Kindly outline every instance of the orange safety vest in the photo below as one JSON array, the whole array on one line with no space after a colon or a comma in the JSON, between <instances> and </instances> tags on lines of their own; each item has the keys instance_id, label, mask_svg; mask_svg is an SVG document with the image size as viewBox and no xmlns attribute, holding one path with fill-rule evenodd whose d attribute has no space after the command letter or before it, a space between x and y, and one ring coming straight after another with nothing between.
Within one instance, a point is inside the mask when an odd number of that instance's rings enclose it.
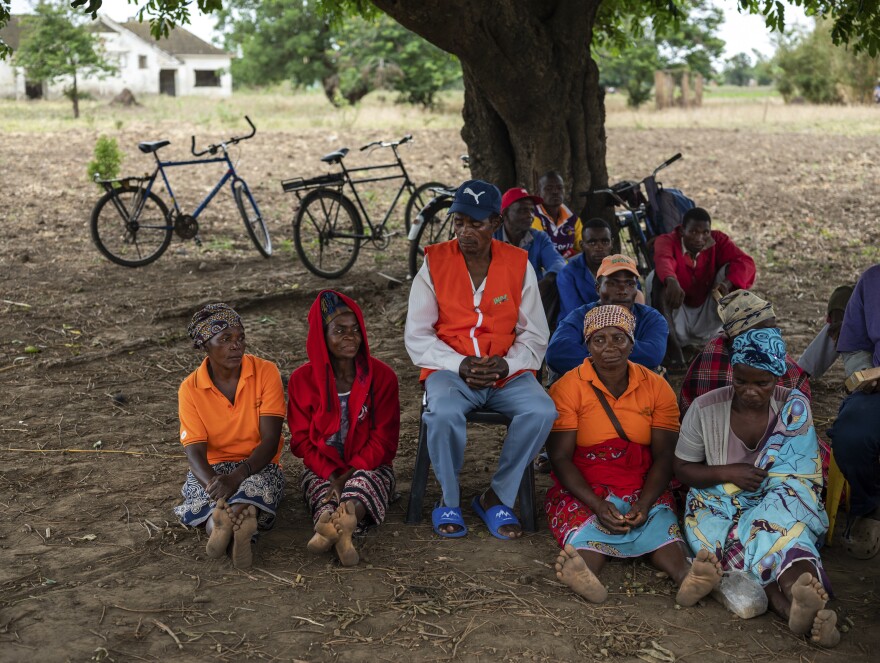
<instances>
[{"instance_id":1,"label":"orange safety vest","mask_svg":"<svg viewBox=\"0 0 880 663\"><path fill-rule=\"evenodd\" d=\"M473 307L473 287L464 257L455 238L450 241L424 247L438 305L438 318L434 326L439 339L464 356L504 356L513 344L522 296L522 287L528 262L527 251L493 239L491 245L492 256L480 305ZM499 387L523 371L519 371L495 383ZM419 381L424 381L433 370L422 368Z\"/></svg>"}]
</instances>

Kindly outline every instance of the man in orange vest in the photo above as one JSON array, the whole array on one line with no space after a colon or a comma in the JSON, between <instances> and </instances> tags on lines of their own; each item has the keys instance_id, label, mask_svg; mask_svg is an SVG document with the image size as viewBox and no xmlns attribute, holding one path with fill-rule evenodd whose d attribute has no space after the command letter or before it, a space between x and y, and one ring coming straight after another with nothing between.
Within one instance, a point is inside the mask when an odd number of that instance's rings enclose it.
<instances>
[{"instance_id":1,"label":"man in orange vest","mask_svg":"<svg viewBox=\"0 0 880 663\"><path fill-rule=\"evenodd\" d=\"M430 459L444 496L432 513L433 528L442 537L462 537L468 532L460 507L459 477L466 443L466 413L482 407L507 415L511 421L490 487L470 503L495 537L508 540L521 536L522 528L512 509L525 468L537 456L556 417L556 408L533 374L541 365L549 336L535 273L524 250L492 238L500 226L501 193L494 185L478 180L468 180L457 189L451 209L455 239L426 247L425 261L412 284L404 339L409 356L421 369L427 400L424 418Z\"/></svg>"}]
</instances>

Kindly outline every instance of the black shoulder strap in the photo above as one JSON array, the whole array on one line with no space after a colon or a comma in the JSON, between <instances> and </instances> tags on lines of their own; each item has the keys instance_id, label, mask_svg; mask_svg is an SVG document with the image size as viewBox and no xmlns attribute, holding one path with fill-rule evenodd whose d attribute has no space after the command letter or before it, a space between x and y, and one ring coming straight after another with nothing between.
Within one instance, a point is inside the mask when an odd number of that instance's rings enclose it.
<instances>
[{"instance_id":1,"label":"black shoulder strap","mask_svg":"<svg viewBox=\"0 0 880 663\"><path fill-rule=\"evenodd\" d=\"M599 401L619 436L627 442L631 442L618 419L614 413L603 392L590 382L590 385L596 394Z\"/></svg>"}]
</instances>

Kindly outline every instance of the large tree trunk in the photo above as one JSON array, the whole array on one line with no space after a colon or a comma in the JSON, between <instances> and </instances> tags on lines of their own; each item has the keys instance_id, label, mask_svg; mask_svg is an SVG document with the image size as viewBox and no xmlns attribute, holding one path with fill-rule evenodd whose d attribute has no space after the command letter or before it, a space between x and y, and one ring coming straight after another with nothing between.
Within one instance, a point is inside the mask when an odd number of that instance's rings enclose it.
<instances>
[{"instance_id":1,"label":"large tree trunk","mask_svg":"<svg viewBox=\"0 0 880 663\"><path fill-rule=\"evenodd\" d=\"M512 186L524 186L534 192L540 174L553 168L563 173L573 207L579 211L586 201L579 193L608 185L605 162L604 91L599 85L598 68L590 56L592 29L600 0L444 0L430 3L423 0L371 0L379 8L406 27L459 59L462 65L465 91L463 138L468 146L473 176L495 182L502 190Z\"/></svg>"}]
</instances>

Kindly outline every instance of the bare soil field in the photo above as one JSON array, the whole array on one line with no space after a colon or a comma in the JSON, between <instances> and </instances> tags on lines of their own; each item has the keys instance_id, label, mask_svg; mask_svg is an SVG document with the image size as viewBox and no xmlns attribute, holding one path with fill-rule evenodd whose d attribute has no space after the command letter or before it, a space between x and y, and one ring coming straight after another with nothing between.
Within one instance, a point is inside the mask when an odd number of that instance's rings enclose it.
<instances>
[{"instance_id":1,"label":"bare soil field","mask_svg":"<svg viewBox=\"0 0 880 663\"><path fill-rule=\"evenodd\" d=\"M169 251L151 266L131 271L104 260L91 243L87 220L100 191L83 176L98 130L5 131L0 140L0 390L0 661L480 660L813 661L872 660L880 646L877 561L854 563L837 544L823 553L837 595L832 604L846 630L839 648L826 652L794 636L771 614L743 622L709 599L693 609L675 609L672 584L641 563L614 563L603 575L612 595L604 606L591 606L558 584L551 567L558 550L546 526L516 542L497 541L465 510L472 534L461 540L440 540L427 525L406 526L404 517L418 429L419 387L401 340L407 302L405 237L397 237L386 252L364 251L351 273L334 283L315 278L297 262L290 242L294 200L279 187L281 178L321 173L320 154L391 135L357 130L261 131L241 149L240 167L269 219L277 255L266 261L252 248L228 194L209 209L202 227L203 248L175 239ZM318 290L330 286L352 295L364 308L372 350L400 375L403 425L396 467L402 498L392 506L387 523L361 543L362 563L354 569L306 553L311 523L298 491L301 463L284 452L288 489L275 529L259 541L253 569L236 572L227 560L207 560L203 532L184 530L172 514L187 467L177 436L176 387L200 360L184 334L191 313L207 302L226 301L244 316L251 352L276 362L285 376L305 360L306 313ZM880 137L694 128L653 129L610 128L607 155L613 179L641 176L676 150L686 155L662 180L691 194L755 258L760 270L756 289L773 300L793 355L798 355L821 324L829 292L880 259L877 210L880 206ZM466 150L455 129L413 129L417 142L404 154L416 180L460 181L464 175L456 156ZM151 163L134 147L139 140L171 139L164 157L186 157L191 133L216 141L235 129L217 130L207 135L182 116L155 127L129 120L115 135L126 154L125 172L144 173ZM498 453L498 429L473 428L462 483L465 497L484 489ZM816 426L824 435L842 395L840 366L814 385ZM182 171L174 181L180 201L189 208L208 191L218 171ZM390 289L376 271L398 278L405 285ZM352 151L350 164L379 161ZM432 484L425 505L440 494ZM542 475L539 492L550 486Z\"/></svg>"}]
</instances>

